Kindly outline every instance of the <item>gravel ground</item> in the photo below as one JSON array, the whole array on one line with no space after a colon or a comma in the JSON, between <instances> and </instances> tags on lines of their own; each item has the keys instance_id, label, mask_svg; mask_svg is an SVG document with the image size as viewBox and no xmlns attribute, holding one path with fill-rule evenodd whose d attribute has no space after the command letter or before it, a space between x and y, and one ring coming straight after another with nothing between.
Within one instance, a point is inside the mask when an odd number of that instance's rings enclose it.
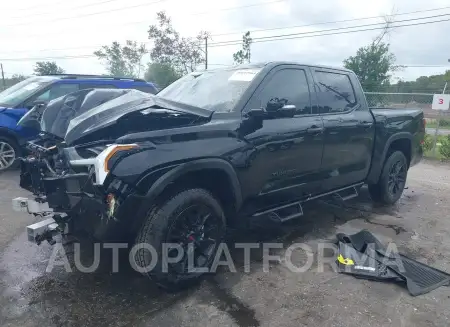
<instances>
[{"instance_id":1,"label":"gravel ground","mask_svg":"<svg viewBox=\"0 0 450 327\"><path fill-rule=\"evenodd\" d=\"M27 194L17 188L17 172L3 173L0 177L0 326L240 326L358 326L449 326L450 288L443 287L418 297L412 297L400 285L361 280L335 273L328 264L322 272L318 271L317 244L330 241L337 232L353 233L367 228L384 242L393 241L403 253L450 273L450 220L447 213L450 208L450 167L439 163L424 162L410 170L407 188L398 204L392 207L373 207L364 189L356 200L349 202L346 209L331 207L323 203L316 203L306 208L304 217L283 226L268 225L258 227L251 231L232 233L231 242L282 242L285 248L274 251L283 256L287 247L294 243L305 243L311 247L311 253L297 250L292 253L292 262L299 266L312 256L314 265L304 273L292 272L285 261L271 262L269 271L264 273L260 250L252 252L249 272L244 271L242 254L238 250L231 251L238 272L232 273L225 269L188 290L177 293L167 293L160 290L147 279L128 269L121 269L119 273L111 273L111 264L102 264L96 273L65 272L57 268L47 274L46 267L51 254L51 246L44 244L39 247L26 242L24 227L34 221L30 216L11 212L11 198ZM332 251L326 251L327 259L333 259Z\"/></svg>"}]
</instances>

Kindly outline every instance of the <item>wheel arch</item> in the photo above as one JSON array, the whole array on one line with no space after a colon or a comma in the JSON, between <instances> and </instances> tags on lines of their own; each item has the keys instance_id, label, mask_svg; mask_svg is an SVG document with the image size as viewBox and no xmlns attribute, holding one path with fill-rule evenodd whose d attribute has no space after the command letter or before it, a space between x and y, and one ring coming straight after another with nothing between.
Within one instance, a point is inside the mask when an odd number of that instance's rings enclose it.
<instances>
[{"instance_id":1,"label":"wheel arch","mask_svg":"<svg viewBox=\"0 0 450 327\"><path fill-rule=\"evenodd\" d=\"M2 127L0 127L0 137L7 137L13 139L18 145L20 139L16 132L15 132L8 128Z\"/></svg>"},{"instance_id":2,"label":"wheel arch","mask_svg":"<svg viewBox=\"0 0 450 327\"><path fill-rule=\"evenodd\" d=\"M235 170L229 162L220 158L207 158L203 159L198 159L180 164L166 172L152 183L146 194L142 198L141 205L138 211L137 219L131 230L136 231L142 223L142 219L144 219L147 212L155 205L165 200L176 192L191 187L198 187L203 188L209 191L220 201L225 213L228 222L234 218L239 209L242 204L242 196L240 183Z\"/></svg>"},{"instance_id":3,"label":"wheel arch","mask_svg":"<svg viewBox=\"0 0 450 327\"><path fill-rule=\"evenodd\" d=\"M397 150L403 152L407 159L409 167L411 161L412 155L412 151L413 135L408 132L401 132L390 136L386 142L383 149L380 159L375 163L373 163L367 179L368 183L373 184L377 183L380 177L384 164L385 163L389 153L393 150Z\"/></svg>"}]
</instances>

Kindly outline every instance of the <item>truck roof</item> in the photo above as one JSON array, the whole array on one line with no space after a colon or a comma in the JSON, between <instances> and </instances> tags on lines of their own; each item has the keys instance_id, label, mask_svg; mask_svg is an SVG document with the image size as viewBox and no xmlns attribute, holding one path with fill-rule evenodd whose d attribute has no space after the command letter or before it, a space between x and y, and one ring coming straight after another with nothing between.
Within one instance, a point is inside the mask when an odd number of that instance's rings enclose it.
<instances>
[{"instance_id":1,"label":"truck roof","mask_svg":"<svg viewBox=\"0 0 450 327\"><path fill-rule=\"evenodd\" d=\"M127 82L138 83L149 84L154 86L154 83L145 81L144 79L129 77L116 76L100 75L76 74L67 74L55 74L39 75L39 77L47 78L51 79L51 78L55 79L66 80L79 80L82 82L95 80L100 81L106 81Z\"/></svg>"},{"instance_id":2,"label":"truck roof","mask_svg":"<svg viewBox=\"0 0 450 327\"><path fill-rule=\"evenodd\" d=\"M251 63L234 66L232 66L216 69L218 70L225 69L223 70L229 69L233 69L240 68L244 69L259 68L267 67L269 68L280 65L298 65L312 67L327 69L339 70L342 71L350 72L352 71L343 67L329 66L324 65L308 64L299 62L289 61L268 61L270 62L265 62Z\"/></svg>"}]
</instances>

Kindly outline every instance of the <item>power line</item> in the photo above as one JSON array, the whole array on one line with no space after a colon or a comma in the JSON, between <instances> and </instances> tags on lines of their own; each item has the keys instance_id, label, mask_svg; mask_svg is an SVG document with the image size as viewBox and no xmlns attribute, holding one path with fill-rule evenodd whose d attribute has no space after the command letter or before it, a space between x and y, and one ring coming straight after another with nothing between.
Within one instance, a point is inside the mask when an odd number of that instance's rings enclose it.
<instances>
[{"instance_id":1,"label":"power line","mask_svg":"<svg viewBox=\"0 0 450 327\"><path fill-rule=\"evenodd\" d=\"M346 34L360 32L378 30L385 29L387 26L373 28L348 31L329 33L324 34L306 35L304 34L320 33L324 31L315 31L299 33L285 34L267 37L253 38L252 44L253 43L267 42L274 41L294 39L307 38L322 36L333 35ZM444 22L450 21L450 19L446 19L442 20L439 20L427 22L421 22L412 24L396 25L390 25L389 29L413 26L424 25L435 23ZM240 45L242 42L242 40L234 40L236 41L219 42L210 44L210 47L216 47L234 45ZM341 28L342 29L347 29L351 27ZM368 24L367 26L374 25L372 24ZM339 30L338 28L333 30ZM297 36L301 34L303 36Z\"/></svg>"},{"instance_id":2,"label":"power line","mask_svg":"<svg viewBox=\"0 0 450 327\"><path fill-rule=\"evenodd\" d=\"M95 12L86 14L69 17L58 18L53 20L46 20L45 23L51 23L63 20L76 19L84 17L97 15L124 10L132 9L168 1L169 0L157 0L149 3L112 9L111 10ZM252 7L286 1L284 0L273 0L273 1L258 3L247 5L240 6L208 11L190 14L186 16L201 15L217 11L224 11ZM34 20L33 22L27 22L19 24L0 25L0 27L14 26L24 26L37 23ZM121 24L121 26L126 25L131 25L148 22L148 20L144 21L127 23L125 24Z\"/></svg>"},{"instance_id":3,"label":"power line","mask_svg":"<svg viewBox=\"0 0 450 327\"><path fill-rule=\"evenodd\" d=\"M321 25L341 23L348 22L366 20L378 18L393 17L428 12L441 10L450 9L450 5L446 7L443 7L425 10L421 10L402 13L389 15L384 15L364 17L359 18L349 19L334 21L320 22L308 24L301 25L297 25L282 27L277 27L264 29L260 29L248 30L251 32L257 32L277 30L284 29L290 29L297 28L314 26ZM225 32L218 34L213 34L210 36L222 36L231 35L242 34L242 32Z\"/></svg>"},{"instance_id":4,"label":"power line","mask_svg":"<svg viewBox=\"0 0 450 327\"><path fill-rule=\"evenodd\" d=\"M38 5L29 7L17 8L15 9L20 10L28 10L36 8L42 8L43 6L42 4L40 4ZM67 3L67 0L64 0L60 1L56 1L58 2L44 4L44 6L52 6L57 5L63 3Z\"/></svg>"},{"instance_id":5,"label":"power line","mask_svg":"<svg viewBox=\"0 0 450 327\"><path fill-rule=\"evenodd\" d=\"M265 5L275 3L286 1L287 0L275 0L273 1L265 2L247 5L234 7L225 8L213 10L185 15L186 16L191 16L207 14L207 13L224 11L240 9ZM40 32L35 34L26 34L25 36L21 36L21 39L31 38L43 35ZM143 23L148 23L147 19L146 21L134 22L121 24L120 27L126 26L127 25L131 25ZM55 33L45 33L44 32L45 36L54 35L58 35L63 34L62 32L59 32ZM14 52L8 51L8 53L16 53L18 52ZM8 36L12 35L8 32ZM27 51L20 51L23 52L29 52ZM104 26L104 24L101 25Z\"/></svg>"},{"instance_id":6,"label":"power line","mask_svg":"<svg viewBox=\"0 0 450 327\"><path fill-rule=\"evenodd\" d=\"M96 57L96 56L92 54L93 55L88 54L90 55L77 55L69 56L49 57L36 57L16 58L10 58L0 59L3 61L27 61L32 60L32 61L36 60L37 61L56 60L75 59L79 59Z\"/></svg>"},{"instance_id":7,"label":"power line","mask_svg":"<svg viewBox=\"0 0 450 327\"><path fill-rule=\"evenodd\" d=\"M285 34L267 37L254 38L252 43L257 43L266 42L288 40L292 39L309 38L332 35L337 35L361 32L378 30L387 28L384 26L382 27L378 27L365 29L361 29L348 31L342 31L330 33L319 34L309 35L305 35L306 32L301 33ZM17 61L40 60L65 59L86 58L95 57L95 55L75 55L73 56L47 57L41 57L13 58L8 58L0 59L2 61ZM396 28L416 26L450 21L450 19L443 19L441 20L432 21L426 22L422 22L410 24L397 25L393 25L390 27L391 29ZM209 47L217 47L233 45L237 45L241 44L242 40L238 40L234 41L218 43L212 43ZM324 30L322 31L313 31L308 33L320 33L324 31L330 31L328 30Z\"/></svg>"},{"instance_id":8,"label":"power line","mask_svg":"<svg viewBox=\"0 0 450 327\"><path fill-rule=\"evenodd\" d=\"M66 10L71 10L85 8L103 4L108 3L119 1L123 1L121 0L106 0L104 1L91 3L74 7L67 8ZM30 17L45 15L54 14L54 12L50 11L46 11L48 12L41 12L24 16L8 16L9 19L18 19ZM67 3L67 1L64 1L60 3Z\"/></svg>"},{"instance_id":9,"label":"power line","mask_svg":"<svg viewBox=\"0 0 450 327\"><path fill-rule=\"evenodd\" d=\"M403 67L410 68L450 68L450 65L419 65L421 64L415 65L414 64L408 65L400 65L402 64L398 65Z\"/></svg>"},{"instance_id":10,"label":"power line","mask_svg":"<svg viewBox=\"0 0 450 327\"><path fill-rule=\"evenodd\" d=\"M111 10L89 13L81 15L78 15L70 17L62 17L52 20L47 20L41 22L50 23L57 22L63 20L74 19L91 16L103 14L113 12L127 10L141 7L148 6L159 3L169 1L167 0L158 0L153 2L124 7L112 9ZM25 26L38 23L40 22L32 21L34 22L28 22L17 24L0 25L0 27L15 26Z\"/></svg>"},{"instance_id":11,"label":"power line","mask_svg":"<svg viewBox=\"0 0 450 327\"><path fill-rule=\"evenodd\" d=\"M279 35L253 38L253 40L261 40L261 39L277 37L281 36L285 37L287 36L304 35L318 33L333 31L344 30L349 29L380 25L386 23L375 23L359 25L356 25L344 27L329 29L314 31L299 32L295 33ZM90 46L86 46L65 48L49 49L44 49L42 50L51 51L71 50L82 49L92 49L101 47L103 45L94 45ZM449 16L450 13L445 14L430 16L413 18L396 21L395 23L399 23L420 20L440 17ZM212 46L216 46L224 44L232 43L233 46L237 42L241 43L241 40L231 40L229 41L217 42L209 44ZM13 52L7 52L10 53L18 53L29 52L27 51L17 51ZM150 45L150 43L144 43L146 46Z\"/></svg>"}]
</instances>

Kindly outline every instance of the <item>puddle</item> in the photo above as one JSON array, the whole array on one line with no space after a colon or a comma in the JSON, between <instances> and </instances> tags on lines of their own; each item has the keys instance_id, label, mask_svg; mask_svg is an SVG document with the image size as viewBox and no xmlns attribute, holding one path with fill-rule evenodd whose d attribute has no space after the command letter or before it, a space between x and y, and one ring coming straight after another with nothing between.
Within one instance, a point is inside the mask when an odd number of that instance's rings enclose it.
<instances>
[{"instance_id":1,"label":"puddle","mask_svg":"<svg viewBox=\"0 0 450 327\"><path fill-rule=\"evenodd\" d=\"M211 296L204 299L204 301L209 301L219 310L229 315L233 319L235 323L241 327L256 327L260 326L260 323L256 317L255 311L248 306L238 298L231 294L228 290L221 287L218 282L212 278L205 281L208 283L209 289Z\"/></svg>"}]
</instances>

